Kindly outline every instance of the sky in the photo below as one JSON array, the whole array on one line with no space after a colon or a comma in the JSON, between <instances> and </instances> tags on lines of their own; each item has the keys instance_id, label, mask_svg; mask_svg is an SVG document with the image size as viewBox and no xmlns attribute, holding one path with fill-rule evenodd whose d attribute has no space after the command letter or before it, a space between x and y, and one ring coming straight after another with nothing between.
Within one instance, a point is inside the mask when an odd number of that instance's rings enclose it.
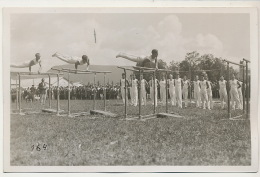
<instances>
[{"instance_id":1,"label":"sky","mask_svg":"<svg viewBox=\"0 0 260 177\"><path fill-rule=\"evenodd\" d=\"M250 55L250 18L248 14L224 14L218 13L210 14L188 13L184 14L164 13L157 14L145 13L114 14L64 13L48 13L26 14L11 14L10 27L11 55L11 63L21 63L35 58L35 53L41 53L42 59L43 71L48 71L52 66L67 64L62 61L51 56L56 52L72 56L78 56L87 55L90 59L90 64L95 65L135 65L135 63L115 57L118 53L122 52L136 56L146 56L150 55L152 49L158 49L159 53L159 58L168 63L172 61L180 61L184 59L187 52L197 51L201 54L212 54L217 57L221 57L238 63L243 58L249 59ZM96 32L96 44L94 37L94 28ZM33 71L37 71L38 67L33 67Z\"/></svg>"}]
</instances>

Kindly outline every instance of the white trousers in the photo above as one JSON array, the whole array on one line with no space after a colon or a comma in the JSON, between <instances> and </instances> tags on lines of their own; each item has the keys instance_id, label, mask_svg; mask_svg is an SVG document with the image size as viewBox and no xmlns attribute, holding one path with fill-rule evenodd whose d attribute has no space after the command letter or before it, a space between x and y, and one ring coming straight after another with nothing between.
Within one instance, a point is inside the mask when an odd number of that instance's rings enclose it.
<instances>
[{"instance_id":1,"label":"white trousers","mask_svg":"<svg viewBox=\"0 0 260 177\"><path fill-rule=\"evenodd\" d=\"M225 106L225 103L227 103L227 93L226 89L224 90L219 90L220 99L221 105L222 110Z\"/></svg>"},{"instance_id":2,"label":"white trousers","mask_svg":"<svg viewBox=\"0 0 260 177\"><path fill-rule=\"evenodd\" d=\"M138 100L138 92L137 87L133 87L132 89L133 99L133 105L136 106L137 106Z\"/></svg>"},{"instance_id":3,"label":"white trousers","mask_svg":"<svg viewBox=\"0 0 260 177\"><path fill-rule=\"evenodd\" d=\"M175 87L176 101L178 107L181 108L182 108L182 89L177 87Z\"/></svg>"},{"instance_id":4,"label":"white trousers","mask_svg":"<svg viewBox=\"0 0 260 177\"><path fill-rule=\"evenodd\" d=\"M212 91L211 90L207 90L208 98L208 102L209 108L213 109L213 104L212 95Z\"/></svg>"},{"instance_id":5,"label":"white trousers","mask_svg":"<svg viewBox=\"0 0 260 177\"><path fill-rule=\"evenodd\" d=\"M238 109L242 109L241 103L240 102L239 95L237 90L231 89L230 93L231 99L231 103L232 109L236 109L235 108L236 105Z\"/></svg>"},{"instance_id":6,"label":"white trousers","mask_svg":"<svg viewBox=\"0 0 260 177\"><path fill-rule=\"evenodd\" d=\"M169 91L171 102L171 103L174 107L176 104L176 98L175 91L175 87L171 87L170 86Z\"/></svg>"},{"instance_id":7,"label":"white trousers","mask_svg":"<svg viewBox=\"0 0 260 177\"><path fill-rule=\"evenodd\" d=\"M238 89L238 93L241 106L243 109L243 97L242 90L240 89Z\"/></svg>"},{"instance_id":8,"label":"white trousers","mask_svg":"<svg viewBox=\"0 0 260 177\"><path fill-rule=\"evenodd\" d=\"M160 93L162 104L165 105L166 103L166 88L165 87L161 87L160 89Z\"/></svg>"},{"instance_id":9,"label":"white trousers","mask_svg":"<svg viewBox=\"0 0 260 177\"><path fill-rule=\"evenodd\" d=\"M134 100L133 102L134 99L133 92L133 87L130 87L130 94L131 104L134 104Z\"/></svg>"},{"instance_id":10,"label":"white trousers","mask_svg":"<svg viewBox=\"0 0 260 177\"><path fill-rule=\"evenodd\" d=\"M188 105L188 90L186 87L185 90L184 88L182 92L185 105L186 108Z\"/></svg>"},{"instance_id":11,"label":"white trousers","mask_svg":"<svg viewBox=\"0 0 260 177\"><path fill-rule=\"evenodd\" d=\"M121 87L121 93L123 104L125 104L125 92L126 94L126 103L128 106L128 95L127 92L128 93L126 88L126 93L124 88L125 87Z\"/></svg>"},{"instance_id":12,"label":"white trousers","mask_svg":"<svg viewBox=\"0 0 260 177\"><path fill-rule=\"evenodd\" d=\"M40 103L44 105L46 100L46 93L44 94L40 94Z\"/></svg>"},{"instance_id":13,"label":"white trousers","mask_svg":"<svg viewBox=\"0 0 260 177\"><path fill-rule=\"evenodd\" d=\"M157 89L155 89L155 93L153 87L150 87L150 94L152 102L153 105L155 101L155 106L157 106ZM154 94L155 94L155 95L154 96Z\"/></svg>"},{"instance_id":14,"label":"white trousers","mask_svg":"<svg viewBox=\"0 0 260 177\"><path fill-rule=\"evenodd\" d=\"M206 107L206 105L209 109L210 107L208 100L208 95L206 89L205 91L201 91L201 98L203 109L207 108Z\"/></svg>"},{"instance_id":15,"label":"white trousers","mask_svg":"<svg viewBox=\"0 0 260 177\"><path fill-rule=\"evenodd\" d=\"M141 91L141 95L142 105L146 105L146 92L145 88L142 88Z\"/></svg>"},{"instance_id":16,"label":"white trousers","mask_svg":"<svg viewBox=\"0 0 260 177\"><path fill-rule=\"evenodd\" d=\"M196 104L196 107L200 107L201 105L201 99L200 90L194 90L194 96Z\"/></svg>"}]
</instances>

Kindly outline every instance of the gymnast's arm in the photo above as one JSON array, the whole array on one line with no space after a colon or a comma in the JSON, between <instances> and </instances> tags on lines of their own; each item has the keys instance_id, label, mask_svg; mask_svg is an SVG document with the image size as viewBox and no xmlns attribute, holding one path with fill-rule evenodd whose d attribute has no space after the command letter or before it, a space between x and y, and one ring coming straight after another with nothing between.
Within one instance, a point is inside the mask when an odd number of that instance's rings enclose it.
<instances>
[{"instance_id":1,"label":"gymnast's arm","mask_svg":"<svg viewBox=\"0 0 260 177\"><path fill-rule=\"evenodd\" d=\"M78 61L76 62L75 63L75 69L79 68L78 67L79 64L80 66L80 62Z\"/></svg>"},{"instance_id":2,"label":"gymnast's arm","mask_svg":"<svg viewBox=\"0 0 260 177\"><path fill-rule=\"evenodd\" d=\"M29 72L31 72L31 68L34 64L34 63L32 59L29 64Z\"/></svg>"}]
</instances>

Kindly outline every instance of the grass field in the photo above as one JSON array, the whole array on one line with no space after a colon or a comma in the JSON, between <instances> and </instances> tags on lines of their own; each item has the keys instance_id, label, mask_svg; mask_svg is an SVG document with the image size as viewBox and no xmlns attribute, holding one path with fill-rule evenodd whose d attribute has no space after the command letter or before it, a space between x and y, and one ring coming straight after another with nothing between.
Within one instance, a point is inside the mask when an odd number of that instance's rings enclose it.
<instances>
[{"instance_id":1,"label":"grass field","mask_svg":"<svg viewBox=\"0 0 260 177\"><path fill-rule=\"evenodd\" d=\"M46 113L34 114L23 116L11 114L11 142L10 146L11 150L11 165L26 166L51 166L55 165L60 166L113 165L195 165L205 165L219 166L226 165L250 165L251 161L250 120L231 120L227 119L227 111L220 110L219 105L215 105L214 111L204 110L196 108L193 105L185 109L179 109L175 107L169 107L169 111L184 116L184 118L162 118L150 119L145 121L135 120L123 120L124 108L120 100L111 100L107 102L107 110L118 114L119 118L108 118L97 116L86 116L73 118L67 117L60 117ZM71 112L76 112L89 111L92 107L92 101L78 100L71 101ZM33 103L22 103L23 108L30 108L29 111L40 111L41 106L39 102ZM128 114L138 116L138 107L128 106ZM143 115L152 113L152 104L142 108ZM61 99L61 109L67 110L67 101ZM103 109L103 101L97 101L97 108ZM242 115L242 111L235 110L231 116ZM156 112L164 112L165 107L159 105ZM55 108L57 103L53 100L52 104ZM35 149L38 144L40 149ZM15 104L12 104L12 108L15 108Z\"/></svg>"}]
</instances>

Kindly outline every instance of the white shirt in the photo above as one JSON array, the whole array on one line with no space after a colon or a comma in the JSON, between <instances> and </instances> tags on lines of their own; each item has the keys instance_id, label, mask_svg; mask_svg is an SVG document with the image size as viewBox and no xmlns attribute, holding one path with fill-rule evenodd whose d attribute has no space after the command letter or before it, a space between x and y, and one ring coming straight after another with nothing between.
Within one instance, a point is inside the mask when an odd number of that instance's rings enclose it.
<instances>
[{"instance_id":1,"label":"white shirt","mask_svg":"<svg viewBox=\"0 0 260 177\"><path fill-rule=\"evenodd\" d=\"M170 80L171 79L168 80L169 86L170 89L174 89L175 88L174 83L174 79Z\"/></svg>"},{"instance_id":2,"label":"white shirt","mask_svg":"<svg viewBox=\"0 0 260 177\"><path fill-rule=\"evenodd\" d=\"M188 89L188 85L189 81L188 80L184 80L186 81L183 81L183 89L186 90Z\"/></svg>"},{"instance_id":3,"label":"white shirt","mask_svg":"<svg viewBox=\"0 0 260 177\"><path fill-rule=\"evenodd\" d=\"M175 79L175 87L177 88L181 88L181 78L177 79Z\"/></svg>"},{"instance_id":4,"label":"white shirt","mask_svg":"<svg viewBox=\"0 0 260 177\"><path fill-rule=\"evenodd\" d=\"M233 90L237 91L238 85L237 81L238 82L235 78L234 80L230 80L231 91L232 90Z\"/></svg>"},{"instance_id":5,"label":"white shirt","mask_svg":"<svg viewBox=\"0 0 260 177\"><path fill-rule=\"evenodd\" d=\"M200 81L201 91L204 92L202 91L206 92L207 90L207 81L205 79L204 81Z\"/></svg>"},{"instance_id":6,"label":"white shirt","mask_svg":"<svg viewBox=\"0 0 260 177\"><path fill-rule=\"evenodd\" d=\"M151 83L149 84L151 89L153 89L154 87L154 80L150 80L149 82ZM157 90L157 81L159 80L155 79L155 86L155 90Z\"/></svg>"},{"instance_id":7,"label":"white shirt","mask_svg":"<svg viewBox=\"0 0 260 177\"><path fill-rule=\"evenodd\" d=\"M135 80L132 80L132 86L133 88L137 88L137 79L133 79Z\"/></svg>"},{"instance_id":8,"label":"white shirt","mask_svg":"<svg viewBox=\"0 0 260 177\"><path fill-rule=\"evenodd\" d=\"M144 90L145 90L145 79L142 79L141 82L141 89Z\"/></svg>"},{"instance_id":9,"label":"white shirt","mask_svg":"<svg viewBox=\"0 0 260 177\"><path fill-rule=\"evenodd\" d=\"M160 87L163 89L165 89L166 85L166 80L164 80L162 81L161 79L160 83Z\"/></svg>"},{"instance_id":10,"label":"white shirt","mask_svg":"<svg viewBox=\"0 0 260 177\"><path fill-rule=\"evenodd\" d=\"M121 88L124 88L125 86L126 79L121 79Z\"/></svg>"},{"instance_id":11,"label":"white shirt","mask_svg":"<svg viewBox=\"0 0 260 177\"><path fill-rule=\"evenodd\" d=\"M195 92L199 92L200 90L199 84L200 82L198 79L197 81L193 81L194 85L194 90Z\"/></svg>"},{"instance_id":12,"label":"white shirt","mask_svg":"<svg viewBox=\"0 0 260 177\"><path fill-rule=\"evenodd\" d=\"M221 91L226 91L226 80L222 80L224 81L219 81L220 92Z\"/></svg>"}]
</instances>

